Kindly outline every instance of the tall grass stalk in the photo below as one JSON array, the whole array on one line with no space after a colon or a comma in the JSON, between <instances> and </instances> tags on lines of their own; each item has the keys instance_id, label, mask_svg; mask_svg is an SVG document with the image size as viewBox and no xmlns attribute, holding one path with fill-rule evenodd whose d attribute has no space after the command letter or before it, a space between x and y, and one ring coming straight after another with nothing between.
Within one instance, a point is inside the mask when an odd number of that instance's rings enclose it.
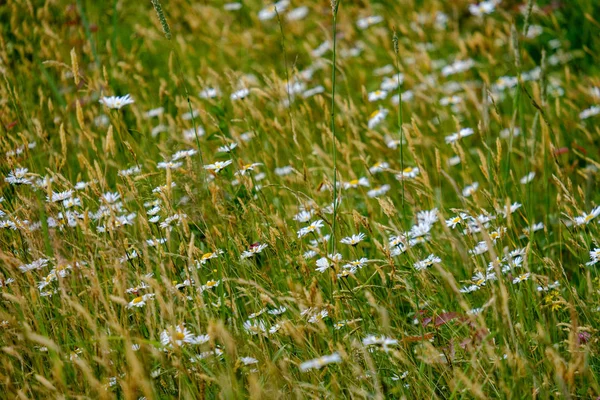
<instances>
[{"instance_id":1,"label":"tall grass stalk","mask_svg":"<svg viewBox=\"0 0 600 400\"><path fill-rule=\"evenodd\" d=\"M332 14L332 39L333 43L332 54L332 70L331 109L330 113L331 123L330 127L332 135L332 147L333 169L333 210L332 231L330 241L331 252L335 255L336 247L336 242L335 235L336 231L337 209L337 190L337 157L335 125L335 112L336 108L335 104L336 82L336 61L337 39L337 17L339 6L342 0L331 0Z\"/></svg>"},{"instance_id":2,"label":"tall grass stalk","mask_svg":"<svg viewBox=\"0 0 600 400\"><path fill-rule=\"evenodd\" d=\"M401 171L400 176L402 177L401 182L402 193L401 194L402 220L403 224L406 218L405 211L405 180L403 175L404 173L404 145L403 122L402 99L402 95L400 77L399 43L399 39L396 31L394 31L393 38L393 44L395 55L396 67L396 71L398 82L397 92L399 99L398 123L400 138L400 155Z\"/></svg>"}]
</instances>

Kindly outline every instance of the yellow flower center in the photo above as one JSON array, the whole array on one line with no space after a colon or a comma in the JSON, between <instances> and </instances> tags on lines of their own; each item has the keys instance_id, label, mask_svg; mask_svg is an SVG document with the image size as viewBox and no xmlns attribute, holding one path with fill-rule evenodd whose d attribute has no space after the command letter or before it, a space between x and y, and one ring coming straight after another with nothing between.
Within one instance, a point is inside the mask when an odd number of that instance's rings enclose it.
<instances>
[{"instance_id":1,"label":"yellow flower center","mask_svg":"<svg viewBox=\"0 0 600 400\"><path fill-rule=\"evenodd\" d=\"M142 302L143 301L143 297L139 296L141 297L135 297L137 298L133 299L132 303L134 304L138 304Z\"/></svg>"},{"instance_id":2,"label":"yellow flower center","mask_svg":"<svg viewBox=\"0 0 600 400\"><path fill-rule=\"evenodd\" d=\"M370 116L370 119L374 118L379 115L379 110L375 110L377 111L372 112Z\"/></svg>"},{"instance_id":3,"label":"yellow flower center","mask_svg":"<svg viewBox=\"0 0 600 400\"><path fill-rule=\"evenodd\" d=\"M209 253L207 253L203 254L201 259L204 260L206 260L212 257L213 255L213 253L211 252Z\"/></svg>"},{"instance_id":4,"label":"yellow flower center","mask_svg":"<svg viewBox=\"0 0 600 400\"><path fill-rule=\"evenodd\" d=\"M354 179L350 181L349 184L352 185L356 185L360 182L356 179Z\"/></svg>"},{"instance_id":5,"label":"yellow flower center","mask_svg":"<svg viewBox=\"0 0 600 400\"><path fill-rule=\"evenodd\" d=\"M217 282L213 280L211 280L206 283L206 286L210 288L216 286Z\"/></svg>"},{"instance_id":6,"label":"yellow flower center","mask_svg":"<svg viewBox=\"0 0 600 400\"><path fill-rule=\"evenodd\" d=\"M181 332L175 332L173 336L174 339L180 341L184 339L185 337L185 335Z\"/></svg>"},{"instance_id":7,"label":"yellow flower center","mask_svg":"<svg viewBox=\"0 0 600 400\"><path fill-rule=\"evenodd\" d=\"M408 167L404 169L403 172L405 173L409 173L413 171L413 168L412 167Z\"/></svg>"}]
</instances>

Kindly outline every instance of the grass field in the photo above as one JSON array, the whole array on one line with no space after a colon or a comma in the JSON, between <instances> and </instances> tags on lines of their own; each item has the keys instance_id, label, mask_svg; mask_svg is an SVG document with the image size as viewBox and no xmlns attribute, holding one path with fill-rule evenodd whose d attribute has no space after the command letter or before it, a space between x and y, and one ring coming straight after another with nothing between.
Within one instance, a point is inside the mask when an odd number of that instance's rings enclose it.
<instances>
[{"instance_id":1,"label":"grass field","mask_svg":"<svg viewBox=\"0 0 600 400\"><path fill-rule=\"evenodd\" d=\"M0 3L0 387L6 399L325 398L485 399L490 398L600 398L600 277L600 205L600 5L597 1L419 0L379 1L281 1L272 6L257 0L229 3L213 0L113 1L7 0Z\"/></svg>"}]
</instances>

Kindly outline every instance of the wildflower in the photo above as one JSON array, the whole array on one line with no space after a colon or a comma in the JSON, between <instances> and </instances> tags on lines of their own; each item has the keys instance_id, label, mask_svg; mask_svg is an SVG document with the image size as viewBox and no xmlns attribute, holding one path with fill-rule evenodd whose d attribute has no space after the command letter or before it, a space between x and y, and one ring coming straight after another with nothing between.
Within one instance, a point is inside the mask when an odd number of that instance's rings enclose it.
<instances>
[{"instance_id":1,"label":"wildflower","mask_svg":"<svg viewBox=\"0 0 600 400\"><path fill-rule=\"evenodd\" d=\"M380 100L382 100L386 98L388 94L388 92L384 90L377 90L373 92L371 92L368 94L368 98L369 102L374 102Z\"/></svg>"},{"instance_id":2,"label":"wildflower","mask_svg":"<svg viewBox=\"0 0 600 400\"><path fill-rule=\"evenodd\" d=\"M248 320L244 322L243 326L246 331L252 335L256 335L259 334L264 333L267 331L266 326L264 322L260 320L252 321Z\"/></svg>"},{"instance_id":3,"label":"wildflower","mask_svg":"<svg viewBox=\"0 0 600 400\"><path fill-rule=\"evenodd\" d=\"M532 181L536 175L535 172L529 172L528 174L520 179L520 183L522 184L526 184Z\"/></svg>"},{"instance_id":4,"label":"wildflower","mask_svg":"<svg viewBox=\"0 0 600 400\"><path fill-rule=\"evenodd\" d=\"M364 30L368 28L373 25L377 24L383 21L383 17L376 15L375 16L371 16L363 18L357 20L356 24L359 29Z\"/></svg>"},{"instance_id":5,"label":"wildflower","mask_svg":"<svg viewBox=\"0 0 600 400\"><path fill-rule=\"evenodd\" d=\"M583 225L587 225L588 223L599 215L600 215L600 206L598 206L593 209L589 214L584 212L581 216L575 217L574 221L577 226Z\"/></svg>"},{"instance_id":6,"label":"wildflower","mask_svg":"<svg viewBox=\"0 0 600 400\"><path fill-rule=\"evenodd\" d=\"M61 202L71 197L73 193L73 190L66 190L68 191L58 192L52 192L52 193L51 197L47 197L47 201L50 202Z\"/></svg>"},{"instance_id":7,"label":"wildflower","mask_svg":"<svg viewBox=\"0 0 600 400\"><path fill-rule=\"evenodd\" d=\"M343 184L343 188L347 190L348 189L352 188L356 188L359 186L369 187L369 182L367 178L366 177L362 177L359 179L354 179L348 182L344 182Z\"/></svg>"},{"instance_id":8,"label":"wildflower","mask_svg":"<svg viewBox=\"0 0 600 400\"><path fill-rule=\"evenodd\" d=\"M217 150L218 152L229 153L233 151L238 145L237 143L231 143L220 147Z\"/></svg>"},{"instance_id":9,"label":"wildflower","mask_svg":"<svg viewBox=\"0 0 600 400\"><path fill-rule=\"evenodd\" d=\"M308 259L314 258L317 254L318 256L318 252L314 250L308 250L303 254L303 258Z\"/></svg>"},{"instance_id":10,"label":"wildflower","mask_svg":"<svg viewBox=\"0 0 600 400\"><path fill-rule=\"evenodd\" d=\"M177 151L172 157L172 161L170 162L174 162L181 159L191 157L197 154L197 150L193 149L188 149L190 150L185 150ZM175 167L171 167L171 169L179 168L179 166Z\"/></svg>"},{"instance_id":11,"label":"wildflower","mask_svg":"<svg viewBox=\"0 0 600 400\"><path fill-rule=\"evenodd\" d=\"M219 161L218 161L213 164L205 165L204 168L208 170L213 171L216 173L218 173L232 163L232 160L227 160L223 162Z\"/></svg>"},{"instance_id":12,"label":"wildflower","mask_svg":"<svg viewBox=\"0 0 600 400\"><path fill-rule=\"evenodd\" d=\"M102 195L101 200L109 204L113 204L117 202L121 197L121 195L117 192L107 192Z\"/></svg>"},{"instance_id":13,"label":"wildflower","mask_svg":"<svg viewBox=\"0 0 600 400\"><path fill-rule=\"evenodd\" d=\"M481 241L471 250L469 250L469 253L473 255L479 255L485 253L489 250L488 247L487 243L485 241Z\"/></svg>"},{"instance_id":14,"label":"wildflower","mask_svg":"<svg viewBox=\"0 0 600 400\"><path fill-rule=\"evenodd\" d=\"M219 89L213 87L209 87L205 89L204 89L199 93L199 97L203 98L204 99L211 99L219 96L221 94L220 93Z\"/></svg>"},{"instance_id":15,"label":"wildflower","mask_svg":"<svg viewBox=\"0 0 600 400\"><path fill-rule=\"evenodd\" d=\"M582 120L587 119L589 118L600 114L600 106L593 106L589 108L584 110L579 114L579 118Z\"/></svg>"},{"instance_id":16,"label":"wildflower","mask_svg":"<svg viewBox=\"0 0 600 400\"><path fill-rule=\"evenodd\" d=\"M476 64L474 62L471 58L466 60L459 60L450 65L446 66L442 69L442 76L446 77L452 75L469 70L471 68Z\"/></svg>"},{"instance_id":17,"label":"wildflower","mask_svg":"<svg viewBox=\"0 0 600 400\"><path fill-rule=\"evenodd\" d=\"M369 129L373 129L381 123L385 118L389 112L387 109L382 108L373 112L369 117L368 123L368 127Z\"/></svg>"},{"instance_id":18,"label":"wildflower","mask_svg":"<svg viewBox=\"0 0 600 400\"><path fill-rule=\"evenodd\" d=\"M251 164L247 164L242 166L235 174L236 175L244 175L249 171L253 171L256 166L262 165L262 163L253 163Z\"/></svg>"},{"instance_id":19,"label":"wildflower","mask_svg":"<svg viewBox=\"0 0 600 400\"><path fill-rule=\"evenodd\" d=\"M407 167L402 171L395 177L399 180L407 179L411 179L415 178L419 175L420 171L418 167Z\"/></svg>"},{"instance_id":20,"label":"wildflower","mask_svg":"<svg viewBox=\"0 0 600 400\"><path fill-rule=\"evenodd\" d=\"M215 288L219 286L220 284L220 280L210 280L206 282L206 284L201 286L200 291L201 292Z\"/></svg>"},{"instance_id":21,"label":"wildflower","mask_svg":"<svg viewBox=\"0 0 600 400\"><path fill-rule=\"evenodd\" d=\"M122 177L136 175L140 173L141 172L141 168L138 166L134 166L132 167L127 169L121 170L118 173L118 175Z\"/></svg>"},{"instance_id":22,"label":"wildflower","mask_svg":"<svg viewBox=\"0 0 600 400\"><path fill-rule=\"evenodd\" d=\"M385 185L379 186L367 192L367 196L371 198L375 198L383 195L389 191L391 187L390 185L386 184Z\"/></svg>"},{"instance_id":23,"label":"wildflower","mask_svg":"<svg viewBox=\"0 0 600 400\"><path fill-rule=\"evenodd\" d=\"M219 255L224 253L223 250L218 249L213 252L208 252L203 254L199 262L203 265L207 263L209 259L217 258Z\"/></svg>"},{"instance_id":24,"label":"wildflower","mask_svg":"<svg viewBox=\"0 0 600 400\"><path fill-rule=\"evenodd\" d=\"M287 8L289 4L289 0L282 0L278 2L270 5L263 9L259 11L258 16L259 20L263 21L273 19L277 13L282 13Z\"/></svg>"},{"instance_id":25,"label":"wildflower","mask_svg":"<svg viewBox=\"0 0 600 400\"><path fill-rule=\"evenodd\" d=\"M134 101L128 93L127 95L121 97L117 96L103 97L99 100L100 103L111 109L120 109L126 105L134 103Z\"/></svg>"},{"instance_id":26,"label":"wildflower","mask_svg":"<svg viewBox=\"0 0 600 400\"><path fill-rule=\"evenodd\" d=\"M288 166L281 167L275 168L275 170L274 171L277 176L285 176L291 174L293 171L293 167L288 165Z\"/></svg>"},{"instance_id":27,"label":"wildflower","mask_svg":"<svg viewBox=\"0 0 600 400\"><path fill-rule=\"evenodd\" d=\"M339 353L335 352L335 353L310 360L303 362L299 367L301 372L305 372L314 369L319 369L329 364L334 363L341 363L342 359Z\"/></svg>"},{"instance_id":28,"label":"wildflower","mask_svg":"<svg viewBox=\"0 0 600 400\"><path fill-rule=\"evenodd\" d=\"M301 238L309 234L309 233L320 232L320 230L323 226L323 220L317 220L312 222L307 226L302 228L297 232L297 233L298 238Z\"/></svg>"},{"instance_id":29,"label":"wildflower","mask_svg":"<svg viewBox=\"0 0 600 400\"><path fill-rule=\"evenodd\" d=\"M363 257L363 258L358 259L353 261L351 261L343 266L344 269L347 269L354 270L358 268L362 268L369 260L368 259Z\"/></svg>"},{"instance_id":30,"label":"wildflower","mask_svg":"<svg viewBox=\"0 0 600 400\"><path fill-rule=\"evenodd\" d=\"M24 273L25 273L32 270L38 270L43 268L48 265L49 260L44 258L40 258L28 264L23 265L19 267L19 270Z\"/></svg>"},{"instance_id":31,"label":"wildflower","mask_svg":"<svg viewBox=\"0 0 600 400\"><path fill-rule=\"evenodd\" d=\"M506 217L508 214L512 214L513 213L523 205L521 203L516 202L505 208L502 211L501 209L502 214ZM600 209L599 207L599 211L600 213Z\"/></svg>"},{"instance_id":32,"label":"wildflower","mask_svg":"<svg viewBox=\"0 0 600 400\"><path fill-rule=\"evenodd\" d=\"M473 4L469 5L469 12L476 17L480 17L487 14L491 14L494 11L497 4L500 0L489 0L487 1L483 1L477 4Z\"/></svg>"},{"instance_id":33,"label":"wildflower","mask_svg":"<svg viewBox=\"0 0 600 400\"><path fill-rule=\"evenodd\" d=\"M267 246L268 248L268 244L263 244L257 243L252 245L251 245L250 249L242 253L241 258L243 259L252 257L257 254L261 253Z\"/></svg>"},{"instance_id":34,"label":"wildflower","mask_svg":"<svg viewBox=\"0 0 600 400\"><path fill-rule=\"evenodd\" d=\"M165 161L164 162L160 162L157 164L157 168L160 169L168 169L173 170L182 167L183 163L179 162Z\"/></svg>"},{"instance_id":35,"label":"wildflower","mask_svg":"<svg viewBox=\"0 0 600 400\"><path fill-rule=\"evenodd\" d=\"M428 257L415 263L414 267L417 271L421 271L428 268L434 264L442 263L441 262L442 260L438 257L431 253Z\"/></svg>"},{"instance_id":36,"label":"wildflower","mask_svg":"<svg viewBox=\"0 0 600 400\"><path fill-rule=\"evenodd\" d=\"M306 99L307 98L311 97L324 92L325 90L326 89L322 86L320 85L313 88L309 89L302 93L302 97Z\"/></svg>"},{"instance_id":37,"label":"wildflower","mask_svg":"<svg viewBox=\"0 0 600 400\"><path fill-rule=\"evenodd\" d=\"M457 132L445 137L445 140L447 144L455 143L462 138L470 136L474 134L474 130L471 128L464 128Z\"/></svg>"},{"instance_id":38,"label":"wildflower","mask_svg":"<svg viewBox=\"0 0 600 400\"><path fill-rule=\"evenodd\" d=\"M328 259L327 257L323 257L319 259L318 259L316 263L317 266L316 271L323 273L329 268L332 266L332 265Z\"/></svg>"},{"instance_id":39,"label":"wildflower","mask_svg":"<svg viewBox=\"0 0 600 400\"><path fill-rule=\"evenodd\" d=\"M594 265L600 261L600 248L595 248L595 249L589 252L591 260L585 265L590 266Z\"/></svg>"},{"instance_id":40,"label":"wildflower","mask_svg":"<svg viewBox=\"0 0 600 400\"><path fill-rule=\"evenodd\" d=\"M288 21L296 21L304 19L308 14L309 12L309 8L305 6L301 6L291 10L287 13L286 17Z\"/></svg>"},{"instance_id":41,"label":"wildflower","mask_svg":"<svg viewBox=\"0 0 600 400\"><path fill-rule=\"evenodd\" d=\"M384 336L369 335L364 338L362 342L364 346L379 346L386 352L391 350L390 346L397 345L398 341L394 339Z\"/></svg>"},{"instance_id":42,"label":"wildflower","mask_svg":"<svg viewBox=\"0 0 600 400\"><path fill-rule=\"evenodd\" d=\"M317 323L328 317L328 311L326 310L321 310L317 312L312 314L309 318L308 321L310 323Z\"/></svg>"},{"instance_id":43,"label":"wildflower","mask_svg":"<svg viewBox=\"0 0 600 400\"><path fill-rule=\"evenodd\" d=\"M242 88L232 93L230 97L232 101L243 99L247 97L250 93L250 90L247 88Z\"/></svg>"},{"instance_id":44,"label":"wildflower","mask_svg":"<svg viewBox=\"0 0 600 400\"><path fill-rule=\"evenodd\" d=\"M341 243L346 244L353 246L355 246L363 240L367 236L363 233L359 233L358 235L353 235L349 237L346 237L340 240Z\"/></svg>"},{"instance_id":45,"label":"wildflower","mask_svg":"<svg viewBox=\"0 0 600 400\"><path fill-rule=\"evenodd\" d=\"M523 274L522 274L513 279L512 283L515 284L522 282L529 279L530 275L530 273L525 273Z\"/></svg>"},{"instance_id":46,"label":"wildflower","mask_svg":"<svg viewBox=\"0 0 600 400\"><path fill-rule=\"evenodd\" d=\"M469 197L478 189L479 185L479 183L477 182L473 182L472 184L467 186L463 189L462 193L464 197Z\"/></svg>"},{"instance_id":47,"label":"wildflower","mask_svg":"<svg viewBox=\"0 0 600 400\"><path fill-rule=\"evenodd\" d=\"M132 301L128 303L127 308L130 309L134 307L140 308L144 306L146 303L146 301L152 299L154 296L154 294L144 294L146 295L135 297Z\"/></svg>"},{"instance_id":48,"label":"wildflower","mask_svg":"<svg viewBox=\"0 0 600 400\"><path fill-rule=\"evenodd\" d=\"M240 357L239 360L245 365L251 365L259 363L257 362L259 361L255 358L251 357Z\"/></svg>"},{"instance_id":49,"label":"wildflower","mask_svg":"<svg viewBox=\"0 0 600 400\"><path fill-rule=\"evenodd\" d=\"M164 330L160 335L160 339L161 343L164 347L181 346L185 344L199 344L206 343L210 339L208 335L204 335L196 336L190 331L186 328L184 323Z\"/></svg>"},{"instance_id":50,"label":"wildflower","mask_svg":"<svg viewBox=\"0 0 600 400\"><path fill-rule=\"evenodd\" d=\"M203 127L201 126L197 126L196 129L192 128L184 130L183 132L183 136L184 140L189 141L195 141L197 137L201 137L205 135L205 131Z\"/></svg>"},{"instance_id":51,"label":"wildflower","mask_svg":"<svg viewBox=\"0 0 600 400\"><path fill-rule=\"evenodd\" d=\"M164 111L164 107L160 107L158 108L152 109L144 113L144 117L148 119L162 115Z\"/></svg>"},{"instance_id":52,"label":"wildflower","mask_svg":"<svg viewBox=\"0 0 600 400\"><path fill-rule=\"evenodd\" d=\"M28 168L17 168L14 170L9 172L9 173L5 179L6 182L12 185L17 185L21 184L30 185L32 184L32 178L27 177L28 172Z\"/></svg>"},{"instance_id":53,"label":"wildflower","mask_svg":"<svg viewBox=\"0 0 600 400\"><path fill-rule=\"evenodd\" d=\"M404 80L404 75L402 74L397 74L392 77L384 77L381 84L380 85L381 90L386 92L390 92L397 89L403 82ZM403 96L403 100L405 100L404 98Z\"/></svg>"},{"instance_id":54,"label":"wildflower","mask_svg":"<svg viewBox=\"0 0 600 400\"><path fill-rule=\"evenodd\" d=\"M385 162L378 162L369 168L370 173L374 174L377 173L381 172L389 168L389 163Z\"/></svg>"},{"instance_id":55,"label":"wildflower","mask_svg":"<svg viewBox=\"0 0 600 400\"><path fill-rule=\"evenodd\" d=\"M270 310L267 311L268 314L273 315L275 316L280 315L287 311L287 308L284 306L280 306L280 307Z\"/></svg>"},{"instance_id":56,"label":"wildflower","mask_svg":"<svg viewBox=\"0 0 600 400\"><path fill-rule=\"evenodd\" d=\"M303 210L301 211L293 217L294 220L302 223L306 223L307 222L312 218L313 214L313 210L305 211L307 210Z\"/></svg>"},{"instance_id":57,"label":"wildflower","mask_svg":"<svg viewBox=\"0 0 600 400\"><path fill-rule=\"evenodd\" d=\"M445 221L447 226L453 229L459 224L463 222L464 220L471 219L471 217L464 213L460 213L460 214L456 216Z\"/></svg>"}]
</instances>

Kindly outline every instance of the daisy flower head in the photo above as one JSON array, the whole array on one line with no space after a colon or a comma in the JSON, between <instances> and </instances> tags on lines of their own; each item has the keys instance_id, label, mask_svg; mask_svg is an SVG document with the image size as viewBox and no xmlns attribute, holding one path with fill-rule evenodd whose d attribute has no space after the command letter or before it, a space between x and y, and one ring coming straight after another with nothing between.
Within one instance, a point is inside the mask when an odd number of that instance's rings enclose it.
<instances>
[{"instance_id":1,"label":"daisy flower head","mask_svg":"<svg viewBox=\"0 0 600 400\"><path fill-rule=\"evenodd\" d=\"M200 289L200 292L204 292L204 291L213 289L219 286L220 284L220 280L209 280L205 283L207 284L202 285Z\"/></svg>"},{"instance_id":2,"label":"daisy flower head","mask_svg":"<svg viewBox=\"0 0 600 400\"><path fill-rule=\"evenodd\" d=\"M377 110L376 110L369 116L368 123L368 127L369 129L373 129L379 125L385 119L389 112L387 109L382 108Z\"/></svg>"},{"instance_id":3,"label":"daisy flower head","mask_svg":"<svg viewBox=\"0 0 600 400\"><path fill-rule=\"evenodd\" d=\"M589 213L583 213L581 216L575 217L574 221L577 226L586 225L599 215L600 215L600 206L593 208L593 210Z\"/></svg>"},{"instance_id":4,"label":"daisy flower head","mask_svg":"<svg viewBox=\"0 0 600 400\"><path fill-rule=\"evenodd\" d=\"M376 162L374 165L369 168L370 173L373 174L375 174L384 171L389 168L389 163L385 162Z\"/></svg>"},{"instance_id":5,"label":"daisy flower head","mask_svg":"<svg viewBox=\"0 0 600 400\"><path fill-rule=\"evenodd\" d=\"M28 172L28 168L17 168L14 170L9 172L9 173L5 179L5 183L6 182L12 185L22 185L20 184L29 185L33 184L32 179L27 177Z\"/></svg>"},{"instance_id":6,"label":"daisy flower head","mask_svg":"<svg viewBox=\"0 0 600 400\"><path fill-rule=\"evenodd\" d=\"M383 90L377 90L372 92L371 91L368 95L368 98L369 102L373 102L385 99L387 97L388 93L387 91Z\"/></svg>"},{"instance_id":7,"label":"daisy flower head","mask_svg":"<svg viewBox=\"0 0 600 400\"><path fill-rule=\"evenodd\" d=\"M340 243L345 244L352 245L350 246L355 246L359 243L365 239L366 235L363 233L358 233L360 234L355 234L351 236L347 237L344 238L340 240Z\"/></svg>"},{"instance_id":8,"label":"daisy flower head","mask_svg":"<svg viewBox=\"0 0 600 400\"><path fill-rule=\"evenodd\" d=\"M371 198L376 198L386 194L389 190L390 190L391 186L387 184L386 184L379 186L367 192L367 196Z\"/></svg>"},{"instance_id":9,"label":"daisy flower head","mask_svg":"<svg viewBox=\"0 0 600 400\"><path fill-rule=\"evenodd\" d=\"M286 17L288 21L298 21L303 19L307 16L309 12L309 8L305 6L301 6L291 10L287 13Z\"/></svg>"},{"instance_id":10,"label":"daisy flower head","mask_svg":"<svg viewBox=\"0 0 600 400\"><path fill-rule=\"evenodd\" d=\"M289 0L282 0L272 4L266 7L259 11L258 16L259 20L264 21L273 19L278 13L282 13L287 8L289 4Z\"/></svg>"},{"instance_id":11,"label":"daisy flower head","mask_svg":"<svg viewBox=\"0 0 600 400\"><path fill-rule=\"evenodd\" d=\"M407 167L402 171L396 175L397 180L409 179L413 179L417 177L419 175L420 171L418 167Z\"/></svg>"},{"instance_id":12,"label":"daisy flower head","mask_svg":"<svg viewBox=\"0 0 600 400\"><path fill-rule=\"evenodd\" d=\"M346 190L347 190L351 188L356 188L360 186L367 187L371 186L370 185L368 180L366 177L362 177L359 179L354 179L348 182L344 182L342 187Z\"/></svg>"},{"instance_id":13,"label":"daisy flower head","mask_svg":"<svg viewBox=\"0 0 600 400\"><path fill-rule=\"evenodd\" d=\"M73 190L66 190L68 191L58 192L52 192L52 193L51 197L47 197L47 201L50 202L61 202L67 199L71 198L72 194L73 194Z\"/></svg>"},{"instance_id":14,"label":"daisy flower head","mask_svg":"<svg viewBox=\"0 0 600 400\"><path fill-rule=\"evenodd\" d=\"M102 97L99 101L102 104L111 109L120 109L126 105L134 103L134 101L128 93L127 95L121 97L119 96Z\"/></svg>"},{"instance_id":15,"label":"daisy flower head","mask_svg":"<svg viewBox=\"0 0 600 400\"><path fill-rule=\"evenodd\" d=\"M235 143L230 143L219 147L217 150L219 152L225 153L229 153L233 151L238 145L238 144L234 142Z\"/></svg>"},{"instance_id":16,"label":"daisy flower head","mask_svg":"<svg viewBox=\"0 0 600 400\"><path fill-rule=\"evenodd\" d=\"M207 335L203 335L195 336L191 331L186 328L184 322L174 327L170 327L162 331L160 338L161 344L165 347L182 346L186 344L200 344L205 343L211 338Z\"/></svg>"},{"instance_id":17,"label":"daisy flower head","mask_svg":"<svg viewBox=\"0 0 600 400\"><path fill-rule=\"evenodd\" d=\"M383 351L387 352L391 350L390 346L398 345L398 340L384 336L369 335L364 338L362 342L365 347L374 346L380 346Z\"/></svg>"},{"instance_id":18,"label":"daisy flower head","mask_svg":"<svg viewBox=\"0 0 600 400\"><path fill-rule=\"evenodd\" d=\"M388 92L395 90L402 84L403 84L404 79L404 75L400 73L401 74L396 74L392 77L384 77L381 84L380 85L381 90ZM402 100L405 100L404 96Z\"/></svg>"},{"instance_id":19,"label":"daisy flower head","mask_svg":"<svg viewBox=\"0 0 600 400\"><path fill-rule=\"evenodd\" d=\"M534 178L535 178L536 174L535 172L529 172L529 173L520 179L520 183L524 185L531 182Z\"/></svg>"},{"instance_id":20,"label":"daisy flower head","mask_svg":"<svg viewBox=\"0 0 600 400\"><path fill-rule=\"evenodd\" d=\"M146 303L146 301L154 298L154 294L144 294L143 296L139 296L130 301L127 306L128 309L135 308L139 308L143 307Z\"/></svg>"},{"instance_id":21,"label":"daisy flower head","mask_svg":"<svg viewBox=\"0 0 600 400\"><path fill-rule=\"evenodd\" d=\"M297 233L298 238L301 238L311 233L318 232L316 233L320 232L320 230L324 225L323 220L319 219L310 223L309 225L300 229Z\"/></svg>"},{"instance_id":22,"label":"daisy flower head","mask_svg":"<svg viewBox=\"0 0 600 400\"><path fill-rule=\"evenodd\" d=\"M243 252L241 256L242 259L250 258L260 253L266 248L268 247L268 244L255 243L251 245L249 249Z\"/></svg>"},{"instance_id":23,"label":"daisy flower head","mask_svg":"<svg viewBox=\"0 0 600 400\"><path fill-rule=\"evenodd\" d=\"M468 185L463 189L462 193L464 197L469 197L473 195L475 193L479 186L479 184L478 182L474 182L470 185Z\"/></svg>"},{"instance_id":24,"label":"daisy flower head","mask_svg":"<svg viewBox=\"0 0 600 400\"><path fill-rule=\"evenodd\" d=\"M241 175L243 176L250 171L253 171L255 167L262 165L262 163L252 163L250 164L246 164L241 167L240 168L235 174L236 175Z\"/></svg>"},{"instance_id":25,"label":"daisy flower head","mask_svg":"<svg viewBox=\"0 0 600 400\"><path fill-rule=\"evenodd\" d=\"M217 161L213 164L205 165L204 167L206 170L213 171L216 173L218 173L225 168L231 164L232 164L232 160L228 160L221 162L222 161Z\"/></svg>"},{"instance_id":26,"label":"daisy flower head","mask_svg":"<svg viewBox=\"0 0 600 400\"><path fill-rule=\"evenodd\" d=\"M517 284L524 281L528 280L530 276L530 273L524 273L514 278L512 282L513 284Z\"/></svg>"},{"instance_id":27,"label":"daisy flower head","mask_svg":"<svg viewBox=\"0 0 600 400\"><path fill-rule=\"evenodd\" d=\"M373 25L377 24L383 21L383 17L376 15L372 16L370 16L357 20L356 24L359 29L364 30L368 28Z\"/></svg>"},{"instance_id":28,"label":"daisy flower head","mask_svg":"<svg viewBox=\"0 0 600 400\"><path fill-rule=\"evenodd\" d=\"M457 132L445 137L445 140L447 144L455 143L462 138L470 136L474 134L474 130L471 128L464 128Z\"/></svg>"},{"instance_id":29,"label":"daisy flower head","mask_svg":"<svg viewBox=\"0 0 600 400\"><path fill-rule=\"evenodd\" d=\"M442 260L438 257L431 253L428 257L415 263L414 267L417 271L421 271L426 269L430 267L434 264L440 264Z\"/></svg>"},{"instance_id":30,"label":"daisy flower head","mask_svg":"<svg viewBox=\"0 0 600 400\"><path fill-rule=\"evenodd\" d=\"M328 355L323 356L310 360L303 362L299 367L301 372L306 372L312 369L320 369L325 366L329 364L336 363L341 363L342 359L339 353L335 352L334 354Z\"/></svg>"},{"instance_id":31,"label":"daisy flower head","mask_svg":"<svg viewBox=\"0 0 600 400\"><path fill-rule=\"evenodd\" d=\"M590 261L585 265L590 266L594 265L600 261L600 248L595 248L595 249L590 251L589 253L590 257Z\"/></svg>"}]
</instances>

